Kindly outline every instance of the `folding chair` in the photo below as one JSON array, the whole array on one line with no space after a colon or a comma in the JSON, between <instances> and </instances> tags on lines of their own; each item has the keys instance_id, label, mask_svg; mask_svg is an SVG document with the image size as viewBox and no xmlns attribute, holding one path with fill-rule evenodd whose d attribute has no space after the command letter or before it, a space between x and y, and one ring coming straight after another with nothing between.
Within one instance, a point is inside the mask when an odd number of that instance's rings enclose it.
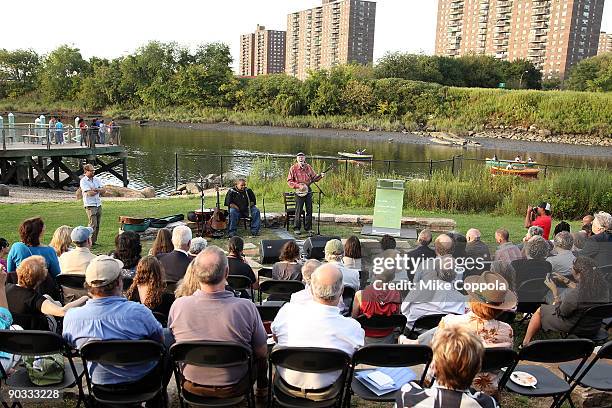
<instances>
[{"instance_id":1,"label":"folding chair","mask_svg":"<svg viewBox=\"0 0 612 408\"><path fill-rule=\"evenodd\" d=\"M259 303L262 304L264 292L274 301L281 301L285 302L290 301L291 294L304 290L305 286L302 281L286 280L268 280L261 283L259 287Z\"/></svg>"},{"instance_id":2,"label":"folding chair","mask_svg":"<svg viewBox=\"0 0 612 408\"><path fill-rule=\"evenodd\" d=\"M571 396L572 391L579 385L585 387L608 392L612 391L612 364L602 362L599 360L612 360L612 340L601 347L594 358L589 363L584 366L580 372L575 378L570 390L559 400L558 404L559 408L567 398ZM577 371L578 362L570 362L559 365L559 369L567 378Z\"/></svg>"},{"instance_id":3,"label":"folding chair","mask_svg":"<svg viewBox=\"0 0 612 408\"><path fill-rule=\"evenodd\" d=\"M356 319L364 330L369 329L378 329L376 330L392 329L399 328L399 333L403 333L406 325L407 319L403 314L393 314L395 315L385 316L376 315L368 319L364 314L360 316Z\"/></svg>"},{"instance_id":4,"label":"folding chair","mask_svg":"<svg viewBox=\"0 0 612 408\"><path fill-rule=\"evenodd\" d=\"M344 304L347 308L347 313L345 313L345 315L350 316L352 311L353 303L356 291L355 290L355 289L349 286L344 286L342 296L343 302Z\"/></svg>"},{"instance_id":5,"label":"folding chair","mask_svg":"<svg viewBox=\"0 0 612 408\"><path fill-rule=\"evenodd\" d=\"M430 347L422 345L382 345L378 344L365 346L354 353L352 360L350 378L351 379L350 386L347 390L344 405L346 408L350 407L351 394L355 394L360 398L370 401L387 402L393 402L396 398L397 390L378 396L361 383L353 374L357 371L356 368L359 364L378 367L409 367L419 365L424 365L424 370L418 383L422 385L433 356L433 353Z\"/></svg>"},{"instance_id":6,"label":"folding chair","mask_svg":"<svg viewBox=\"0 0 612 408\"><path fill-rule=\"evenodd\" d=\"M552 265L548 262L542 259L519 259L511 262L511 265L515 271L516 281L519 287L524 282L528 280L537 279L543 282L547 275L552 272Z\"/></svg>"},{"instance_id":7,"label":"folding chair","mask_svg":"<svg viewBox=\"0 0 612 408\"><path fill-rule=\"evenodd\" d=\"M507 389L514 393L532 398L547 397L553 397L551 408L556 407L560 399L564 397L570 389L570 385L593 351L594 345L592 341L585 339L551 339L532 342L520 350L515 366L511 369L514 373L509 374L510 378L518 371L529 373L537 379L537 384L533 387L523 387L509 380L505 385ZM541 365L523 365L518 363L523 360L540 363L560 363L575 360L580 360L574 372L567 376L567 381L559 377L547 368ZM567 396L572 406L571 397Z\"/></svg>"},{"instance_id":8,"label":"folding chair","mask_svg":"<svg viewBox=\"0 0 612 408\"><path fill-rule=\"evenodd\" d=\"M600 327L596 333L583 333L580 329L581 325L588 319L601 322L605 319L612 318L612 303L604 304L593 306L583 311L583 312L572 328L566 333L561 334L563 338L567 338L570 336L574 336L582 338L587 338L593 341L597 345L603 345L608 339L608 332Z\"/></svg>"},{"instance_id":9,"label":"folding chair","mask_svg":"<svg viewBox=\"0 0 612 408\"><path fill-rule=\"evenodd\" d=\"M351 359L349 355L339 350L323 348L293 347L276 346L269 357L269 378L273 379L268 391L268 407L272 407L276 404L282 407L312 407L316 408L329 407L341 407ZM322 374L336 372L340 372L338 379L332 384L329 397L323 400L316 401L289 394L284 389L295 389L297 395L302 391L285 382L278 372L272 377L273 367L279 367L304 373Z\"/></svg>"},{"instance_id":10,"label":"folding chair","mask_svg":"<svg viewBox=\"0 0 612 408\"><path fill-rule=\"evenodd\" d=\"M524 281L518 286L517 293L518 302L516 311L525 315L521 321L521 322L529 318L545 301L545 297L549 290L547 286L544 284L544 280L538 278Z\"/></svg>"},{"instance_id":11,"label":"folding chair","mask_svg":"<svg viewBox=\"0 0 612 408\"><path fill-rule=\"evenodd\" d=\"M259 278L264 277L270 279L272 279L272 269L270 268L261 268L258 272L258 276Z\"/></svg>"},{"instance_id":12,"label":"folding chair","mask_svg":"<svg viewBox=\"0 0 612 408\"><path fill-rule=\"evenodd\" d=\"M285 227L287 231L289 231L291 220L295 218L297 210L296 197L294 192L285 192L283 194L285 213L286 214L285 219ZM305 225L305 212L302 212L301 217L302 215L302 221Z\"/></svg>"},{"instance_id":13,"label":"folding chair","mask_svg":"<svg viewBox=\"0 0 612 408\"><path fill-rule=\"evenodd\" d=\"M286 302L279 302L279 304L267 305L269 304L256 305L258 311L263 322L269 322L273 321L278 313L282 307Z\"/></svg>"},{"instance_id":14,"label":"folding chair","mask_svg":"<svg viewBox=\"0 0 612 408\"><path fill-rule=\"evenodd\" d=\"M504 348L492 347L490 348L485 348L484 357L483 355L481 371L484 372L490 372L505 369L505 371L498 383L498 390L501 392L504 388L512 372L512 369L517 362L518 354L512 348Z\"/></svg>"},{"instance_id":15,"label":"folding chair","mask_svg":"<svg viewBox=\"0 0 612 408\"><path fill-rule=\"evenodd\" d=\"M228 342L216 342L197 341L193 342L183 342L175 343L170 349L170 354L173 364L181 408L185 406L214 407L232 407L239 406L245 399L249 407L255 407L255 401L253 387L255 380L253 373L253 361L250 349L242 345ZM183 372L185 365L191 365L200 367L219 368L246 367L246 372L241 381L248 381L247 391L243 395L227 398L204 397L190 393L183 388L184 379Z\"/></svg>"},{"instance_id":16,"label":"folding chair","mask_svg":"<svg viewBox=\"0 0 612 408\"><path fill-rule=\"evenodd\" d=\"M247 277L242 275L229 275L227 278L227 283L234 291L242 293L244 292L248 294L254 302L254 297L253 293L251 280Z\"/></svg>"},{"instance_id":17,"label":"folding chair","mask_svg":"<svg viewBox=\"0 0 612 408\"><path fill-rule=\"evenodd\" d=\"M101 365L118 366L124 367L156 362L156 366L151 369L160 371L159 382L148 384L140 389L125 391L119 391L111 387L107 387L103 384L93 384L89 371L85 369L85 376L89 393L89 397L92 403L96 402L105 405L131 405L149 401L160 395L165 399L165 393L162 370L165 353L163 345L151 340L102 340L100 341L91 341L82 346L80 350L83 366L87 367L87 363L96 363Z\"/></svg>"},{"instance_id":18,"label":"folding chair","mask_svg":"<svg viewBox=\"0 0 612 408\"><path fill-rule=\"evenodd\" d=\"M429 315L425 315L420 317L416 320L406 336L407 338L411 339L415 339L421 334L433 328L437 327L442 318L448 314L431 314Z\"/></svg>"},{"instance_id":19,"label":"folding chair","mask_svg":"<svg viewBox=\"0 0 612 408\"><path fill-rule=\"evenodd\" d=\"M68 347L61 336L55 333L49 331L27 330L0 330L0 351L12 354L24 356L42 356L54 354L61 354L67 358L69 364L64 366L64 377L61 383L49 385L41 386L35 384L30 381L26 368L20 368L9 377L0 363L0 380L4 378L6 386L15 389L61 390L77 386L79 394L76 407L78 408L84 399L84 395L81 383L84 371L82 366L77 367L72 359L72 355ZM11 407L22 407L20 400L16 398Z\"/></svg>"},{"instance_id":20,"label":"folding chair","mask_svg":"<svg viewBox=\"0 0 612 408\"><path fill-rule=\"evenodd\" d=\"M168 318L168 316L160 312L154 311L152 312L156 320L161 324L163 328L167 328Z\"/></svg>"},{"instance_id":21,"label":"folding chair","mask_svg":"<svg viewBox=\"0 0 612 408\"><path fill-rule=\"evenodd\" d=\"M61 293L61 297L62 305L76 299L77 296L87 296L87 291L85 288L85 276L83 275L59 274L61 275L56 276L55 280L60 289ZM75 299L66 299L68 294Z\"/></svg>"}]
</instances>

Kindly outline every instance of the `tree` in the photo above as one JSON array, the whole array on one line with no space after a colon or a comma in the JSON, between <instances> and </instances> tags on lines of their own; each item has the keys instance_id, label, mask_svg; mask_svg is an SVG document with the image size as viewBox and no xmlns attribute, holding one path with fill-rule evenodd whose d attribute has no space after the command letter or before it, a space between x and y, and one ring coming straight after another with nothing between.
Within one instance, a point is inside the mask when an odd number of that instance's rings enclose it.
<instances>
[{"instance_id":1,"label":"tree","mask_svg":"<svg viewBox=\"0 0 612 408\"><path fill-rule=\"evenodd\" d=\"M612 52L581 60L576 66L571 69L568 79L565 83L568 89L580 91L605 92L612 91Z\"/></svg>"},{"instance_id":2,"label":"tree","mask_svg":"<svg viewBox=\"0 0 612 408\"><path fill-rule=\"evenodd\" d=\"M74 100L80 88L80 83L84 74L88 73L90 68L88 62L83 59L79 50L66 45L62 45L53 51L45 58L42 70L40 76L40 83L43 96L52 101L59 100Z\"/></svg>"},{"instance_id":3,"label":"tree","mask_svg":"<svg viewBox=\"0 0 612 408\"><path fill-rule=\"evenodd\" d=\"M41 65L41 60L38 54L32 50L19 50L9 51L5 49L0 49L0 97L14 97L23 95L34 90L37 78Z\"/></svg>"},{"instance_id":4,"label":"tree","mask_svg":"<svg viewBox=\"0 0 612 408\"><path fill-rule=\"evenodd\" d=\"M509 87L519 89L540 89L542 85L542 73L535 66L532 62L524 59L519 59L511 62L505 62L503 66L504 68L504 72L505 82L509 84Z\"/></svg>"}]
</instances>

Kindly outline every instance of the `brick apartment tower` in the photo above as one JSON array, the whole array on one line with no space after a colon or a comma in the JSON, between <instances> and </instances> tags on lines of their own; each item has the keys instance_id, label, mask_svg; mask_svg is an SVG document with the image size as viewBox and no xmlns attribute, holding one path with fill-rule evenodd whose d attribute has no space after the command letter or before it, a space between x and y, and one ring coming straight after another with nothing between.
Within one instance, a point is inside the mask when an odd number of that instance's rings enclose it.
<instances>
[{"instance_id":1,"label":"brick apartment tower","mask_svg":"<svg viewBox=\"0 0 612 408\"><path fill-rule=\"evenodd\" d=\"M436 39L436 55L459 56L472 53L490 55L506 60L527 59L531 61L542 71L545 78L564 77L569 68L581 60L596 55L603 12L604 0L439 0Z\"/></svg>"},{"instance_id":2,"label":"brick apartment tower","mask_svg":"<svg viewBox=\"0 0 612 408\"><path fill-rule=\"evenodd\" d=\"M285 72L285 46L286 31L266 30L264 26L258 25L256 31L252 33L241 35L240 40L240 52L239 75L244 76L252 76L272 74Z\"/></svg>"},{"instance_id":3,"label":"brick apartment tower","mask_svg":"<svg viewBox=\"0 0 612 408\"><path fill-rule=\"evenodd\" d=\"M608 52L612 52L612 34L609 33L601 32L599 38L599 42L597 54L600 55Z\"/></svg>"},{"instance_id":4,"label":"brick apartment tower","mask_svg":"<svg viewBox=\"0 0 612 408\"><path fill-rule=\"evenodd\" d=\"M322 6L289 14L287 20L286 73L304 80L308 76L308 71L332 67L337 65L349 63L367 64L373 62L376 3L371 1L353 0L322 0Z\"/></svg>"}]
</instances>

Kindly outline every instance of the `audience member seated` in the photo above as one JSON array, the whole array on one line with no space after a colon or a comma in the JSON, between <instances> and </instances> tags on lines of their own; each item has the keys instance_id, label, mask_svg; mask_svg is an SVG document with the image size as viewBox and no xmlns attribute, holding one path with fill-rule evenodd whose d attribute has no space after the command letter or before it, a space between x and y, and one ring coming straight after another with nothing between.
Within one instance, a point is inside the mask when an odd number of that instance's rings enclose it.
<instances>
[{"instance_id":1,"label":"audience member seated","mask_svg":"<svg viewBox=\"0 0 612 408\"><path fill-rule=\"evenodd\" d=\"M271 330L278 345L292 347L312 347L336 349L343 351L350 355L364 344L364 331L356 320L342 316L337 306L343 291L343 280L342 273L335 264L325 263L316 269L311 278L310 287L313 297L313 302L301 303L289 302L282 307L271 326ZM291 395L316 401L328 397L342 384L336 384L340 373L336 372L320 374L298 372L278 367L278 375L274 380L283 391Z\"/></svg>"},{"instance_id":2,"label":"audience member seated","mask_svg":"<svg viewBox=\"0 0 612 408\"><path fill-rule=\"evenodd\" d=\"M63 253L59 258L59 262L62 274L83 275L84 277L86 269L89 264L95 257L90 250L92 246L91 237L93 233L93 229L89 227L77 226L72 231L70 236L71 240L75 247L73 250Z\"/></svg>"},{"instance_id":3,"label":"audience member seated","mask_svg":"<svg viewBox=\"0 0 612 408\"><path fill-rule=\"evenodd\" d=\"M540 330L549 331L559 331L566 332L571 329L578 320L585 309L603 303L609 302L609 290L608 285L597 268L594 260L580 255L574 262L572 272L573 280L577 283L565 281L569 288L563 292L563 296L559 296L559 291L555 282L547 278L544 282L552 292L554 301L551 305L542 305L533 315L529 323L525 337L522 345L527 345ZM601 325L601 319L584 319L575 334L581 336L589 336L597 333Z\"/></svg>"},{"instance_id":4,"label":"audience member seated","mask_svg":"<svg viewBox=\"0 0 612 408\"><path fill-rule=\"evenodd\" d=\"M551 211L551 207L550 203L543 202L535 208L528 206L526 213L525 220L524 224L525 228L529 228L533 226L538 226L543 229L543 233L541 234L545 240L549 239L552 222ZM535 218L532 218L532 216L535 212Z\"/></svg>"},{"instance_id":5,"label":"audience member seated","mask_svg":"<svg viewBox=\"0 0 612 408\"><path fill-rule=\"evenodd\" d=\"M555 235L553 242L554 244L553 254L546 259L552 266L552 273L556 273L567 277L571 276L571 272L573 265L573 263L576 258L572 252L573 240L571 233L567 231L562 231Z\"/></svg>"},{"instance_id":6,"label":"audience member seated","mask_svg":"<svg viewBox=\"0 0 612 408\"><path fill-rule=\"evenodd\" d=\"M348 268L353 269L360 271L362 270L362 261L361 244L358 237L354 236L350 236L344 243L344 256L342 260L343 264Z\"/></svg>"},{"instance_id":7,"label":"audience member seated","mask_svg":"<svg viewBox=\"0 0 612 408\"><path fill-rule=\"evenodd\" d=\"M594 216L590 214L586 214L582 219L582 227L586 225L591 225L594 220Z\"/></svg>"},{"instance_id":8,"label":"audience member seated","mask_svg":"<svg viewBox=\"0 0 612 408\"><path fill-rule=\"evenodd\" d=\"M152 311L160 313L167 316L174 299L174 295L166 293L166 282L162 264L155 256L146 256L139 261L131 287L127 289L126 296L128 300L140 303L144 305Z\"/></svg>"},{"instance_id":9,"label":"audience member seated","mask_svg":"<svg viewBox=\"0 0 612 408\"><path fill-rule=\"evenodd\" d=\"M490 252L488 247L485 243L481 241L481 233L478 229L472 228L467 231L466 236L467 241L466 248L466 256L474 259L479 258L485 261L490 261L491 259Z\"/></svg>"},{"instance_id":10,"label":"audience member seated","mask_svg":"<svg viewBox=\"0 0 612 408\"><path fill-rule=\"evenodd\" d=\"M501 261L507 264L511 264L512 261L525 258L524 257L519 247L510 242L509 237L509 233L507 229L501 228L496 231L495 235L495 239L498 245L499 245L495 253L494 261Z\"/></svg>"},{"instance_id":11,"label":"audience member seated","mask_svg":"<svg viewBox=\"0 0 612 408\"><path fill-rule=\"evenodd\" d=\"M418 246L407 253L408 258L412 260L408 265L409 267L407 271L409 279L414 276L412 269L412 265L416 264L416 259L421 259L421 263L424 259L435 258L436 255L434 250L429 247L429 246L432 241L432 234L430 230L424 228L419 234L417 240Z\"/></svg>"},{"instance_id":12,"label":"audience member seated","mask_svg":"<svg viewBox=\"0 0 612 408\"><path fill-rule=\"evenodd\" d=\"M157 256L164 268L166 280L172 282L177 282L184 276L188 266L193 259L188 252L189 251L192 238L192 232L190 228L186 226L176 226L172 232L172 242L174 247L173 251L165 254L161 254Z\"/></svg>"},{"instance_id":13,"label":"audience member seated","mask_svg":"<svg viewBox=\"0 0 612 408\"><path fill-rule=\"evenodd\" d=\"M587 224L582 226L581 231L584 231L587 237L587 238L592 236L593 234L592 224Z\"/></svg>"},{"instance_id":14,"label":"audience member seated","mask_svg":"<svg viewBox=\"0 0 612 408\"><path fill-rule=\"evenodd\" d=\"M612 215L605 212L599 212L594 215L594 219L592 225L593 235L586 240L583 250L579 252L579 255L589 257L595 260L596 265L601 268L601 273L612 274Z\"/></svg>"},{"instance_id":15,"label":"audience member seated","mask_svg":"<svg viewBox=\"0 0 612 408\"><path fill-rule=\"evenodd\" d=\"M561 221L555 226L553 234L553 239L559 233L563 231L565 231L569 233L571 232L571 228L570 224L565 221Z\"/></svg>"},{"instance_id":16,"label":"audience member seated","mask_svg":"<svg viewBox=\"0 0 612 408\"><path fill-rule=\"evenodd\" d=\"M572 233L573 243L572 251L574 255L576 255L578 251L582 250L583 249L585 244L588 237L586 232L582 230Z\"/></svg>"},{"instance_id":17,"label":"audience member seated","mask_svg":"<svg viewBox=\"0 0 612 408\"><path fill-rule=\"evenodd\" d=\"M71 237L72 227L66 225L62 225L56 229L53 235L49 245L51 247L55 250L57 256L59 257L66 252L70 251Z\"/></svg>"},{"instance_id":18,"label":"audience member seated","mask_svg":"<svg viewBox=\"0 0 612 408\"><path fill-rule=\"evenodd\" d=\"M324 249L325 257L325 261L336 266L340 271L343 277L343 285L351 287L356 291L359 290L360 286L359 271L345 267L342 262L344 248L341 241L336 239L327 241Z\"/></svg>"},{"instance_id":19,"label":"audience member seated","mask_svg":"<svg viewBox=\"0 0 612 408\"><path fill-rule=\"evenodd\" d=\"M10 246L8 241L4 238L0 238L0 266L3 266L6 271L7 267L7 257L9 252L9 248Z\"/></svg>"},{"instance_id":20,"label":"audience member seated","mask_svg":"<svg viewBox=\"0 0 612 408\"><path fill-rule=\"evenodd\" d=\"M484 350L483 344L476 334L469 330L460 326L452 326L437 331L432 344L433 356L431 368L435 374L436 381L431 388L424 389L415 382L405 384L397 395L396 408L403 408L413 407L426 408L451 407L458 408L498 408L496 401L491 397L483 393L478 392L472 393L469 388L480 371Z\"/></svg>"},{"instance_id":21,"label":"audience member seated","mask_svg":"<svg viewBox=\"0 0 612 408\"><path fill-rule=\"evenodd\" d=\"M434 242L434 252L436 256L435 258L426 258L421 261L415 270L414 275L413 282L418 282L423 279L424 276L434 271L439 264L454 264L452 253L453 253L455 243L449 235L445 234L440 234Z\"/></svg>"},{"instance_id":22,"label":"audience member seated","mask_svg":"<svg viewBox=\"0 0 612 408\"><path fill-rule=\"evenodd\" d=\"M125 278L133 278L135 274L137 265L141 258L142 246L141 247L140 236L136 232L130 231L124 231L116 236L115 241L115 249L110 255L121 262L123 266L122 275Z\"/></svg>"},{"instance_id":23,"label":"audience member seated","mask_svg":"<svg viewBox=\"0 0 612 408\"><path fill-rule=\"evenodd\" d=\"M228 248L228 255L227 255L229 266L229 274L243 276L247 277L251 282L251 286L254 290L258 287L257 282L257 278L251 267L246 261L243 254L244 242L242 238L238 236L234 236L229 239ZM250 298L250 295L244 290L240 297L246 298Z\"/></svg>"},{"instance_id":24,"label":"audience member seated","mask_svg":"<svg viewBox=\"0 0 612 408\"><path fill-rule=\"evenodd\" d=\"M14 322L26 330L49 330L54 331L58 328L54 317L63 317L68 309L84 305L88 298L84 296L63 306L49 297L39 294L36 289L46 278L48 273L45 260L42 256L34 255L22 261L17 269L17 284L6 284L6 293L9 309L13 317Z\"/></svg>"},{"instance_id":25,"label":"audience member seated","mask_svg":"<svg viewBox=\"0 0 612 408\"><path fill-rule=\"evenodd\" d=\"M525 254L524 248L526 244L529 240L535 236L543 236L544 231L541 227L537 226L533 226L529 227L526 234L523 238L522 242L519 246L519 247L523 252L524 257L526 257L526 252Z\"/></svg>"},{"instance_id":26,"label":"audience member seated","mask_svg":"<svg viewBox=\"0 0 612 408\"><path fill-rule=\"evenodd\" d=\"M194 258L207 247L208 243L206 239L202 237L197 237L192 239L189 250L188 252L190 256L194 257Z\"/></svg>"},{"instance_id":27,"label":"audience member seated","mask_svg":"<svg viewBox=\"0 0 612 408\"><path fill-rule=\"evenodd\" d=\"M512 265L505 262L499 261L493 261L490 268L490 272L497 274L503 277L507 281L509 286L509 290L510 290L516 294L517 290L516 279L516 273Z\"/></svg>"},{"instance_id":28,"label":"audience member seated","mask_svg":"<svg viewBox=\"0 0 612 408\"><path fill-rule=\"evenodd\" d=\"M377 316L391 316L400 312L401 296L400 292L396 290L390 290L383 285L393 281L395 276L395 270L384 268L381 274L374 274L374 283L366 287L362 290L356 292L353 304L352 317L356 318L364 314L368 319ZM400 333L395 333L393 329L365 329L365 344L374 344L378 343L389 344L395 344Z\"/></svg>"},{"instance_id":29,"label":"audience member seated","mask_svg":"<svg viewBox=\"0 0 612 408\"><path fill-rule=\"evenodd\" d=\"M549 242L540 236L533 236L525 245L524 251L528 258L514 261L511 264L516 273L517 285L518 287L524 281L532 279L544 279L547 274L551 272L552 265L546 261L546 259L550 252Z\"/></svg>"},{"instance_id":30,"label":"audience member seated","mask_svg":"<svg viewBox=\"0 0 612 408\"><path fill-rule=\"evenodd\" d=\"M7 330L11 329L15 330L22 329L18 326L12 326L13 319L9 308L5 290L7 277L4 265L0 265L0 330ZM20 362L20 355L14 355L0 351L0 363L5 372L9 375L11 375L13 368Z\"/></svg>"},{"instance_id":31,"label":"audience member seated","mask_svg":"<svg viewBox=\"0 0 612 408\"><path fill-rule=\"evenodd\" d=\"M467 240L465 236L458 232L454 231L447 234L454 242L454 247L452 255L455 258L463 258L467 257L466 248L467 244Z\"/></svg>"},{"instance_id":32,"label":"audience member seated","mask_svg":"<svg viewBox=\"0 0 612 408\"><path fill-rule=\"evenodd\" d=\"M322 263L315 259L309 259L303 264L301 271L302 276L302 280L305 286L305 289L291 294L290 302L295 303L301 303L308 302L312 301L312 295L310 287L311 276L315 269L319 267Z\"/></svg>"},{"instance_id":33,"label":"audience member seated","mask_svg":"<svg viewBox=\"0 0 612 408\"><path fill-rule=\"evenodd\" d=\"M397 245L396 241L392 236L385 234L381 239L380 243L382 251L393 249L396 249Z\"/></svg>"},{"instance_id":34,"label":"audience member seated","mask_svg":"<svg viewBox=\"0 0 612 408\"><path fill-rule=\"evenodd\" d=\"M412 328L416 320L422 316L434 314L464 314L466 311L466 297L458 291L452 283L456 280L456 276L452 257L445 255L440 255L439 248L443 248L446 252L452 250L453 243L448 236L442 234L436 240L436 252L439 256L430 262L435 266L423 273L422 277L419 281L415 280L417 287L409 292L403 301L401 307L401 312L407 317L407 328ZM425 287L426 282L430 284L430 287Z\"/></svg>"},{"instance_id":35,"label":"audience member seated","mask_svg":"<svg viewBox=\"0 0 612 408\"><path fill-rule=\"evenodd\" d=\"M27 258L34 255L39 255L44 258L50 275L54 277L61 273L59 262L54 249L48 246L42 245L41 241L45 231L44 223L41 217L37 217L28 219L22 222L19 228L20 241L12 245L7 258L7 270L10 274L16 272L17 268L22 261Z\"/></svg>"},{"instance_id":36,"label":"audience member seated","mask_svg":"<svg viewBox=\"0 0 612 408\"><path fill-rule=\"evenodd\" d=\"M466 278L465 282L472 285L487 284L495 285L498 289L478 291L468 291L469 296L468 300L470 311L464 315L448 315L441 320L437 330L443 329L453 326L460 326L476 334L481 340L486 348L500 347L513 348L513 329L509 324L496 320L504 311L513 309L517 303L517 297L510 289L510 284L500 275L490 272L485 272L480 276L473 276ZM477 375L472 386L477 390L498 398L498 383L503 373L497 372L484 372Z\"/></svg>"},{"instance_id":37,"label":"audience member seated","mask_svg":"<svg viewBox=\"0 0 612 408\"><path fill-rule=\"evenodd\" d=\"M88 342L94 340L151 340L163 343L162 327L147 307L139 303L129 301L121 295L123 291L122 272L123 266L122 262L109 256L101 255L92 260L85 273L86 287L91 298L83 307L71 310L66 315L63 322L63 337L71 347L79 349ZM101 385L110 392L128 389L136 393L138 389L159 380L162 367L156 367L155 363L125 366L114 366L98 364L89 364L87 368L94 384ZM169 380L169 373L164 372L164 382Z\"/></svg>"},{"instance_id":38,"label":"audience member seated","mask_svg":"<svg viewBox=\"0 0 612 408\"><path fill-rule=\"evenodd\" d=\"M170 230L166 228L161 228L158 232L155 240L149 252L149 255L156 256L163 254L172 252L174 250L174 246L172 242L172 234Z\"/></svg>"},{"instance_id":39,"label":"audience member seated","mask_svg":"<svg viewBox=\"0 0 612 408\"><path fill-rule=\"evenodd\" d=\"M302 280L301 274L300 253L299 247L294 240L292 240L287 242L282 246L279 258L281 260L273 265L272 272L272 278L278 280Z\"/></svg>"},{"instance_id":40,"label":"audience member seated","mask_svg":"<svg viewBox=\"0 0 612 408\"><path fill-rule=\"evenodd\" d=\"M232 292L225 290L225 283L229 273L228 258L217 246L209 246L195 258L192 269L193 273L200 282L200 288L191 296L181 297L175 301L170 311L168 326L177 342L192 341L215 341L239 343L250 348L257 363L257 380L259 389L263 390L266 386L267 335L259 314L254 304L249 300L236 298ZM185 382L183 386L189 392L197 395L222 398L242 394L253 385L246 382L238 382L245 376L246 366L229 367L224 369L189 366L184 369Z\"/></svg>"},{"instance_id":41,"label":"audience member seated","mask_svg":"<svg viewBox=\"0 0 612 408\"><path fill-rule=\"evenodd\" d=\"M174 293L176 298L187 296L191 296L195 291L199 289L199 282L197 278L193 272L193 260L189 265L187 269L185 274L181 280L177 282L177 285Z\"/></svg>"}]
</instances>

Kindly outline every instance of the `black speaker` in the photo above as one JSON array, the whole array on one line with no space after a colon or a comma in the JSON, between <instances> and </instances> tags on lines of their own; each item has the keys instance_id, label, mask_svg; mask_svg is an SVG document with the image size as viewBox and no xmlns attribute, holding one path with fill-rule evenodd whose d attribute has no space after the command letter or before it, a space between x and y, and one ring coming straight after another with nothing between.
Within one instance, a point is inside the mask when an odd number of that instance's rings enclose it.
<instances>
[{"instance_id":1,"label":"black speaker","mask_svg":"<svg viewBox=\"0 0 612 408\"><path fill-rule=\"evenodd\" d=\"M260 248L260 264L271 264L279 261L279 258L281 251L282 246L287 242L292 241L291 239L282 239L278 240L262 240Z\"/></svg>"},{"instance_id":2,"label":"black speaker","mask_svg":"<svg viewBox=\"0 0 612 408\"><path fill-rule=\"evenodd\" d=\"M303 251L307 259L312 259L323 260L325 256L324 249L327 242L333 239L341 240L340 236L314 236L305 240L303 247Z\"/></svg>"}]
</instances>

